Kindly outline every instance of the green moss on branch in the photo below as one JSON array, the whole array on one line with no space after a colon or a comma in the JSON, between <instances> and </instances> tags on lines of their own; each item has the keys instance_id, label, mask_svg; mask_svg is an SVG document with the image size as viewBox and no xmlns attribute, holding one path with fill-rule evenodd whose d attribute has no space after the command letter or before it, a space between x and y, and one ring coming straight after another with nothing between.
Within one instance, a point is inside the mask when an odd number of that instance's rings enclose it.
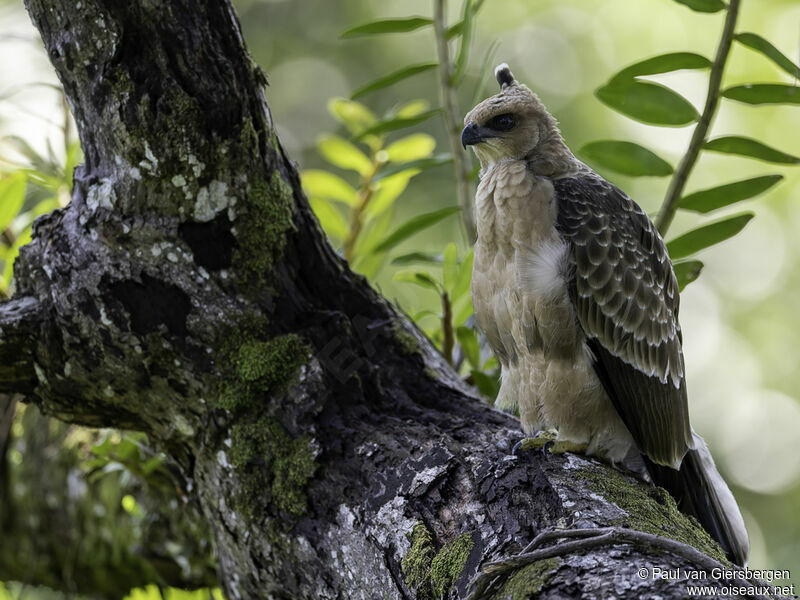
<instances>
[{"instance_id":1,"label":"green moss on branch","mask_svg":"<svg viewBox=\"0 0 800 600\"><path fill-rule=\"evenodd\" d=\"M408 536L411 542L411 547L402 560L401 566L406 586L415 593L415 600L432 600L431 575L431 563L434 553L431 533L423 523L417 523Z\"/></svg>"},{"instance_id":2,"label":"green moss on branch","mask_svg":"<svg viewBox=\"0 0 800 600\"><path fill-rule=\"evenodd\" d=\"M272 271L274 264L282 258L288 232L294 228L293 220L294 202L292 189L281 177L278 172L274 172L269 182L261 181L250 184L246 201L239 208L235 224L238 246L234 254L233 263L241 282L245 287L268 288L267 278Z\"/></svg>"},{"instance_id":3,"label":"green moss on branch","mask_svg":"<svg viewBox=\"0 0 800 600\"><path fill-rule=\"evenodd\" d=\"M531 598L535 598L555 574L561 562L558 558L550 558L537 561L525 566L508 578L501 590L493 597L498 600L527 600Z\"/></svg>"},{"instance_id":4,"label":"green moss on branch","mask_svg":"<svg viewBox=\"0 0 800 600\"><path fill-rule=\"evenodd\" d=\"M463 571L474 544L470 533L464 533L442 547L431 562L431 581L434 595L437 599L448 593L460 576Z\"/></svg>"},{"instance_id":5,"label":"green moss on branch","mask_svg":"<svg viewBox=\"0 0 800 600\"><path fill-rule=\"evenodd\" d=\"M292 439L275 418L263 417L256 422L233 425L232 433L231 460L243 482L244 491L239 503L246 513L255 514L256 510L268 503L279 510L299 516L305 514L307 507L306 485L313 476L317 466L314 457L314 450L310 439L303 437Z\"/></svg>"},{"instance_id":6,"label":"green moss on branch","mask_svg":"<svg viewBox=\"0 0 800 600\"><path fill-rule=\"evenodd\" d=\"M587 468L578 471L578 477L586 482L589 488L600 494L626 512L628 515L615 520L611 524L671 538L694 547L706 554L723 562L727 562L724 554L719 546L694 518L687 516L679 510L674 500L665 489L655 486L647 486L612 469L606 469L599 471Z\"/></svg>"}]
</instances>

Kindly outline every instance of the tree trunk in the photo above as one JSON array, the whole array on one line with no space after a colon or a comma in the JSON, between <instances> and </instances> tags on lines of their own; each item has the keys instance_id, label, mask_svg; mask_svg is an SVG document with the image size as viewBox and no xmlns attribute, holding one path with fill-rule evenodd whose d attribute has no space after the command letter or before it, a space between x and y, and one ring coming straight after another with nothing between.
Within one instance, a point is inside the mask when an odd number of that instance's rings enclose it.
<instances>
[{"instance_id":1,"label":"tree trunk","mask_svg":"<svg viewBox=\"0 0 800 600\"><path fill-rule=\"evenodd\" d=\"M238 23L228 0L151 0L131 3L108 0L25 0L75 115L87 162L76 170L72 203L37 221L32 242L22 250L15 269L17 295L2 307L0 391L19 393L49 414L68 422L143 431L179 465L185 492L196 501L212 529L221 587L228 598L465 598L469 583L488 561L515 554L539 532L550 527L623 526L675 538L711 553L719 551L697 526L682 516L666 494L594 461L572 455L544 457L536 451L510 457L511 445L520 437L518 421L475 398L422 335L345 264L328 245L302 193L296 170L280 147L263 94L266 78L246 53ZM639 579L640 567L687 568L701 564L651 545L612 540L577 552L561 553L505 572L484 597L642 597L643 589L666 598L685 596L685 581Z\"/></svg>"}]
</instances>

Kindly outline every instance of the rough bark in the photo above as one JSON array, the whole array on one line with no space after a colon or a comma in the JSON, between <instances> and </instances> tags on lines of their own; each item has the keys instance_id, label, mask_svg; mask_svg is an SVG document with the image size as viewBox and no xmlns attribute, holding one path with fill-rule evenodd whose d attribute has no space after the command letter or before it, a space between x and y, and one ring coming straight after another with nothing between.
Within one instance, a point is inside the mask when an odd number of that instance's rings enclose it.
<instances>
[{"instance_id":1,"label":"rough bark","mask_svg":"<svg viewBox=\"0 0 800 600\"><path fill-rule=\"evenodd\" d=\"M482 564L517 552L542 528L621 524L678 538L713 553L713 544L664 495L605 466L574 456L508 455L519 434L518 422L473 397L429 343L331 250L302 194L296 171L275 136L263 91L265 77L247 55L231 5L225 0L150 0L129 3L110 0L25 0L75 114L87 163L77 169L71 205L40 219L16 266L17 297L0 308L0 357L16 357L1 370L0 390L22 394L47 414L69 422L141 430L175 460L186 488L212 527L221 584L227 598L406 598L463 597ZM611 544L522 567L494 597L641 597L645 589L669 598L685 595L684 582L638 579L639 566L687 567L686 559L649 547Z\"/></svg>"}]
</instances>

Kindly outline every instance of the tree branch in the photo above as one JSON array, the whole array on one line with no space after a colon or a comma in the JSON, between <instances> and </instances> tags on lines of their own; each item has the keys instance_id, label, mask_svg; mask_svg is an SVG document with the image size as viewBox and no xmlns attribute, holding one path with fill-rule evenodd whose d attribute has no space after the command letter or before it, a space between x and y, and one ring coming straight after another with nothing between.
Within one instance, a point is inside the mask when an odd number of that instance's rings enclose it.
<instances>
[{"instance_id":1,"label":"tree branch","mask_svg":"<svg viewBox=\"0 0 800 600\"><path fill-rule=\"evenodd\" d=\"M711 70L707 95L703 112L694 130L689 146L672 178L656 222L657 227L662 236L665 236L678 208L678 203L686 183L700 153L718 106L724 69L729 53L732 42L739 10L740 0L730 0L721 38L717 50L716 56Z\"/></svg>"},{"instance_id":2,"label":"tree branch","mask_svg":"<svg viewBox=\"0 0 800 600\"><path fill-rule=\"evenodd\" d=\"M303 195L297 173L277 140L263 94L264 76L247 56L230 3L224 0L158 0L125 4L114 0L26 0L73 109L88 162L76 172L72 203L37 222L32 242L21 251L16 276L19 291L39 301L48 327L33 346L32 362L40 366L35 387L25 398L66 421L146 431L150 440L174 459L179 477L212 528L222 587L227 598L303 598L444 596L462 599L481 564L519 552L539 531L565 523L580 527L629 526L673 536L712 554L720 549L653 487L581 457L508 456L520 423L474 397L431 344L337 256L325 239ZM550 588L555 595L600 589L610 597L640 597L634 565L645 560L678 564L650 549L597 547L586 555L564 557ZM680 585L665 581L656 587L664 598L681 597ZM443 27L443 2L437 4L440 34Z\"/></svg>"},{"instance_id":3,"label":"tree branch","mask_svg":"<svg viewBox=\"0 0 800 600\"><path fill-rule=\"evenodd\" d=\"M485 565L483 571L472 583L473 590L467 600L490 600L502 589L508 578L525 566L549 558L584 552L595 548L609 545L628 544L656 550L674 555L708 572L731 570L730 565L711 558L689 545L669 538L640 531L616 527L584 529L552 529L540 533L519 555ZM747 596L767 600L776 596L758 593L759 588L769 586L766 582L751 578L736 580L737 585L749 588L752 592ZM578 537L577 541L561 542L546 548L539 548L547 542ZM641 579L648 579L651 572L647 571L647 575Z\"/></svg>"},{"instance_id":4,"label":"tree branch","mask_svg":"<svg viewBox=\"0 0 800 600\"><path fill-rule=\"evenodd\" d=\"M35 341L40 333L43 315L40 304L34 297L22 296L0 303L0 393L31 393L38 382L33 359Z\"/></svg>"}]
</instances>

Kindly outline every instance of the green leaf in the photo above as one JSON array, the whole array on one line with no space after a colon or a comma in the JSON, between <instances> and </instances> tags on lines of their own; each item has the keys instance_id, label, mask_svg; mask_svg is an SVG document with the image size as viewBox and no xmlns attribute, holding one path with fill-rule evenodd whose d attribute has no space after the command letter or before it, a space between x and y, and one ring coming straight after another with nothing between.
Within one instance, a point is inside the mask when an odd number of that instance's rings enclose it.
<instances>
[{"instance_id":1,"label":"green leaf","mask_svg":"<svg viewBox=\"0 0 800 600\"><path fill-rule=\"evenodd\" d=\"M376 183L376 188L371 199L366 208L366 216L373 218L382 213L391 206L396 199L401 195L406 188L411 178L420 172L418 169L408 169L385 178Z\"/></svg>"},{"instance_id":2,"label":"green leaf","mask_svg":"<svg viewBox=\"0 0 800 600\"><path fill-rule=\"evenodd\" d=\"M606 85L597 89L595 93L596 97L608 106L636 120L649 124L673 126L680 126L689 124L699 119L699 114L692 104L675 92L660 84L635 80L626 80L614 79Z\"/></svg>"},{"instance_id":3,"label":"green leaf","mask_svg":"<svg viewBox=\"0 0 800 600\"><path fill-rule=\"evenodd\" d=\"M59 166L53 164L45 158L40 155L26 140L18 136L12 135L2 137L4 144L23 156L34 169L42 174L43 178L56 178L60 181L62 174Z\"/></svg>"},{"instance_id":4,"label":"green leaf","mask_svg":"<svg viewBox=\"0 0 800 600\"><path fill-rule=\"evenodd\" d=\"M377 122L377 118L367 107L360 103L342 98L333 98L328 103L328 109L332 116L345 125L352 134L357 135L372 125Z\"/></svg>"},{"instance_id":5,"label":"green leaf","mask_svg":"<svg viewBox=\"0 0 800 600\"><path fill-rule=\"evenodd\" d=\"M463 325L474 313L471 295L469 294L465 294L452 302L453 308L453 325L458 326Z\"/></svg>"},{"instance_id":6,"label":"green leaf","mask_svg":"<svg viewBox=\"0 0 800 600\"><path fill-rule=\"evenodd\" d=\"M445 37L448 41L457 36L461 35L464 27L466 14L464 15L461 20L446 29L445 33ZM471 4L471 13L468 17L472 20L484 3L484 0L474 0Z\"/></svg>"},{"instance_id":7,"label":"green leaf","mask_svg":"<svg viewBox=\"0 0 800 600\"><path fill-rule=\"evenodd\" d=\"M410 253L398 256L392 259L391 263L392 265L403 266L416 263L435 264L440 264L442 261L441 257L429 253L417 252Z\"/></svg>"},{"instance_id":8,"label":"green leaf","mask_svg":"<svg viewBox=\"0 0 800 600\"><path fill-rule=\"evenodd\" d=\"M414 217L399 227L394 231L381 243L376 246L374 252L384 252L396 246L403 241L422 230L433 225L446 218L461 211L459 207L449 207L447 208L435 211Z\"/></svg>"},{"instance_id":9,"label":"green leaf","mask_svg":"<svg viewBox=\"0 0 800 600\"><path fill-rule=\"evenodd\" d=\"M753 213L748 212L733 216L723 220L690 231L674 239L667 244L668 251L671 259L675 260L689 256L701 250L721 242L739 233L753 217Z\"/></svg>"},{"instance_id":10,"label":"green leaf","mask_svg":"<svg viewBox=\"0 0 800 600\"><path fill-rule=\"evenodd\" d=\"M451 242L445 247L443 254L443 280L445 288L448 293L452 292L454 286L456 282L458 271L458 252L455 243Z\"/></svg>"},{"instance_id":11,"label":"green leaf","mask_svg":"<svg viewBox=\"0 0 800 600\"><path fill-rule=\"evenodd\" d=\"M142 467L142 471L145 476L152 474L155 471L165 462L165 456L154 456L145 461Z\"/></svg>"},{"instance_id":12,"label":"green leaf","mask_svg":"<svg viewBox=\"0 0 800 600\"><path fill-rule=\"evenodd\" d=\"M429 18L421 17L412 17L408 18L381 20L363 24L344 31L339 37L344 39L376 34L395 33L409 32L427 26L432 25L433 21Z\"/></svg>"},{"instance_id":13,"label":"green leaf","mask_svg":"<svg viewBox=\"0 0 800 600\"><path fill-rule=\"evenodd\" d=\"M427 318L434 318L438 321L440 321L440 315L431 310L422 310L412 315L412 319L415 323L419 323L422 319Z\"/></svg>"},{"instance_id":14,"label":"green leaf","mask_svg":"<svg viewBox=\"0 0 800 600\"><path fill-rule=\"evenodd\" d=\"M24 173L17 173L6 178L0 179L0 232L4 232L20 211L24 202L27 179Z\"/></svg>"},{"instance_id":15,"label":"green leaf","mask_svg":"<svg viewBox=\"0 0 800 600\"><path fill-rule=\"evenodd\" d=\"M392 117L409 118L417 116L425 112L429 108L430 104L427 100L419 99L412 100L403 104L387 115L387 117Z\"/></svg>"},{"instance_id":16,"label":"green leaf","mask_svg":"<svg viewBox=\"0 0 800 600\"><path fill-rule=\"evenodd\" d=\"M386 238L392 223L392 213L388 211L374 219L367 221L363 227L360 235L358 236L355 247L355 255L360 259L365 261L367 257L374 256L379 256L382 261L387 257L375 252L374 248Z\"/></svg>"},{"instance_id":17,"label":"green leaf","mask_svg":"<svg viewBox=\"0 0 800 600\"><path fill-rule=\"evenodd\" d=\"M426 71L438 67L437 63L422 63L408 66L393 72L370 83L358 89L351 96L351 100L378 90L388 87L400 81Z\"/></svg>"},{"instance_id":18,"label":"green leaf","mask_svg":"<svg viewBox=\"0 0 800 600\"><path fill-rule=\"evenodd\" d=\"M773 186L783 179L783 175L766 175L732 183L692 193L680 199L678 204L679 208L704 213L759 195Z\"/></svg>"},{"instance_id":19,"label":"green leaf","mask_svg":"<svg viewBox=\"0 0 800 600\"><path fill-rule=\"evenodd\" d=\"M454 63L454 67L450 77L450 86L456 86L463 76L465 72L468 61L473 32L473 4L472 0L464 0L464 8L462 22L459 49Z\"/></svg>"},{"instance_id":20,"label":"green leaf","mask_svg":"<svg viewBox=\"0 0 800 600\"><path fill-rule=\"evenodd\" d=\"M725 136L710 140L704 143L703 148L706 150L723 153L732 154L754 158L773 163L784 164L796 164L800 163L800 158L774 149L754 139L738 136Z\"/></svg>"},{"instance_id":21,"label":"green leaf","mask_svg":"<svg viewBox=\"0 0 800 600\"><path fill-rule=\"evenodd\" d=\"M710 13L714 13L724 9L728 6L721 0L674 0L678 3L686 6L697 12Z\"/></svg>"},{"instance_id":22,"label":"green leaf","mask_svg":"<svg viewBox=\"0 0 800 600\"><path fill-rule=\"evenodd\" d=\"M309 198L317 198L338 201L352 208L358 204L358 199L356 190L348 183L340 177L336 175L323 170L310 169L302 172L301 180L303 189Z\"/></svg>"},{"instance_id":23,"label":"green leaf","mask_svg":"<svg viewBox=\"0 0 800 600\"><path fill-rule=\"evenodd\" d=\"M474 249L470 248L460 263L455 285L451 292L451 296L456 300L468 292L470 288L473 267Z\"/></svg>"},{"instance_id":24,"label":"green leaf","mask_svg":"<svg viewBox=\"0 0 800 600\"><path fill-rule=\"evenodd\" d=\"M499 391L500 383L499 372L491 373L485 373L478 370L472 370L470 374L472 381L482 394L493 400L495 399Z\"/></svg>"},{"instance_id":25,"label":"green leaf","mask_svg":"<svg viewBox=\"0 0 800 600\"><path fill-rule=\"evenodd\" d=\"M315 197L312 197L309 201L312 208L320 223L327 234L338 241L342 241L347 238L349 231L349 227L341 213L327 199Z\"/></svg>"},{"instance_id":26,"label":"green leaf","mask_svg":"<svg viewBox=\"0 0 800 600\"><path fill-rule=\"evenodd\" d=\"M474 369L480 369L480 346L475 330L462 326L456 329L456 336L462 351L466 357L470 365Z\"/></svg>"},{"instance_id":27,"label":"green leaf","mask_svg":"<svg viewBox=\"0 0 800 600\"><path fill-rule=\"evenodd\" d=\"M431 275L427 273L407 270L403 270L395 273L393 280L414 283L422 287L435 291L437 294L440 293L440 285L435 281Z\"/></svg>"},{"instance_id":28,"label":"green leaf","mask_svg":"<svg viewBox=\"0 0 800 600\"><path fill-rule=\"evenodd\" d=\"M435 148L436 144L436 139L427 134L421 133L417 133L402 138L390 144L385 150L390 162L400 163L404 163L429 157Z\"/></svg>"},{"instance_id":29,"label":"green leaf","mask_svg":"<svg viewBox=\"0 0 800 600\"><path fill-rule=\"evenodd\" d=\"M776 84L748 84L731 87L723 91L722 95L727 98L741 102L755 105L764 104L800 104L800 88L794 85Z\"/></svg>"},{"instance_id":30,"label":"green leaf","mask_svg":"<svg viewBox=\"0 0 800 600\"><path fill-rule=\"evenodd\" d=\"M734 35L734 39L745 46L759 52L774 62L780 68L793 77L800 79L800 67L781 52L772 44L767 40L760 36L753 33L745 32Z\"/></svg>"},{"instance_id":31,"label":"green leaf","mask_svg":"<svg viewBox=\"0 0 800 600\"><path fill-rule=\"evenodd\" d=\"M357 140L369 135L380 135L384 133L414 126L427 120L441 112L441 108L425 112L413 117L396 117L381 121L363 131L357 138Z\"/></svg>"},{"instance_id":32,"label":"green leaf","mask_svg":"<svg viewBox=\"0 0 800 600\"><path fill-rule=\"evenodd\" d=\"M368 157L352 143L344 139L334 135L326 135L321 137L317 143L318 149L324 158L330 163L343 169L353 170L365 177L369 175L373 170L372 164Z\"/></svg>"},{"instance_id":33,"label":"green leaf","mask_svg":"<svg viewBox=\"0 0 800 600\"><path fill-rule=\"evenodd\" d=\"M383 178L393 175L401 171L413 168L423 170L452 162L452 154L441 154L432 157L411 161L407 163L391 165L383 168L378 173L373 179L373 181L378 181Z\"/></svg>"},{"instance_id":34,"label":"green leaf","mask_svg":"<svg viewBox=\"0 0 800 600\"><path fill-rule=\"evenodd\" d=\"M629 80L635 77L645 75L650 75L686 69L697 69L710 68L712 65L711 61L705 57L694 53L682 52L666 54L650 58L636 63L624 69L611 78L611 82L618 80Z\"/></svg>"},{"instance_id":35,"label":"green leaf","mask_svg":"<svg viewBox=\"0 0 800 600\"><path fill-rule=\"evenodd\" d=\"M603 140L588 143L581 148L578 153L588 161L601 167L631 176L667 176L673 173L673 167L650 150L631 142L607 140Z\"/></svg>"},{"instance_id":36,"label":"green leaf","mask_svg":"<svg viewBox=\"0 0 800 600\"><path fill-rule=\"evenodd\" d=\"M696 280L699 276L704 265L701 261L695 260L690 260L688 261L680 261L673 264L673 267L679 287L679 291L681 291L690 283Z\"/></svg>"}]
</instances>

